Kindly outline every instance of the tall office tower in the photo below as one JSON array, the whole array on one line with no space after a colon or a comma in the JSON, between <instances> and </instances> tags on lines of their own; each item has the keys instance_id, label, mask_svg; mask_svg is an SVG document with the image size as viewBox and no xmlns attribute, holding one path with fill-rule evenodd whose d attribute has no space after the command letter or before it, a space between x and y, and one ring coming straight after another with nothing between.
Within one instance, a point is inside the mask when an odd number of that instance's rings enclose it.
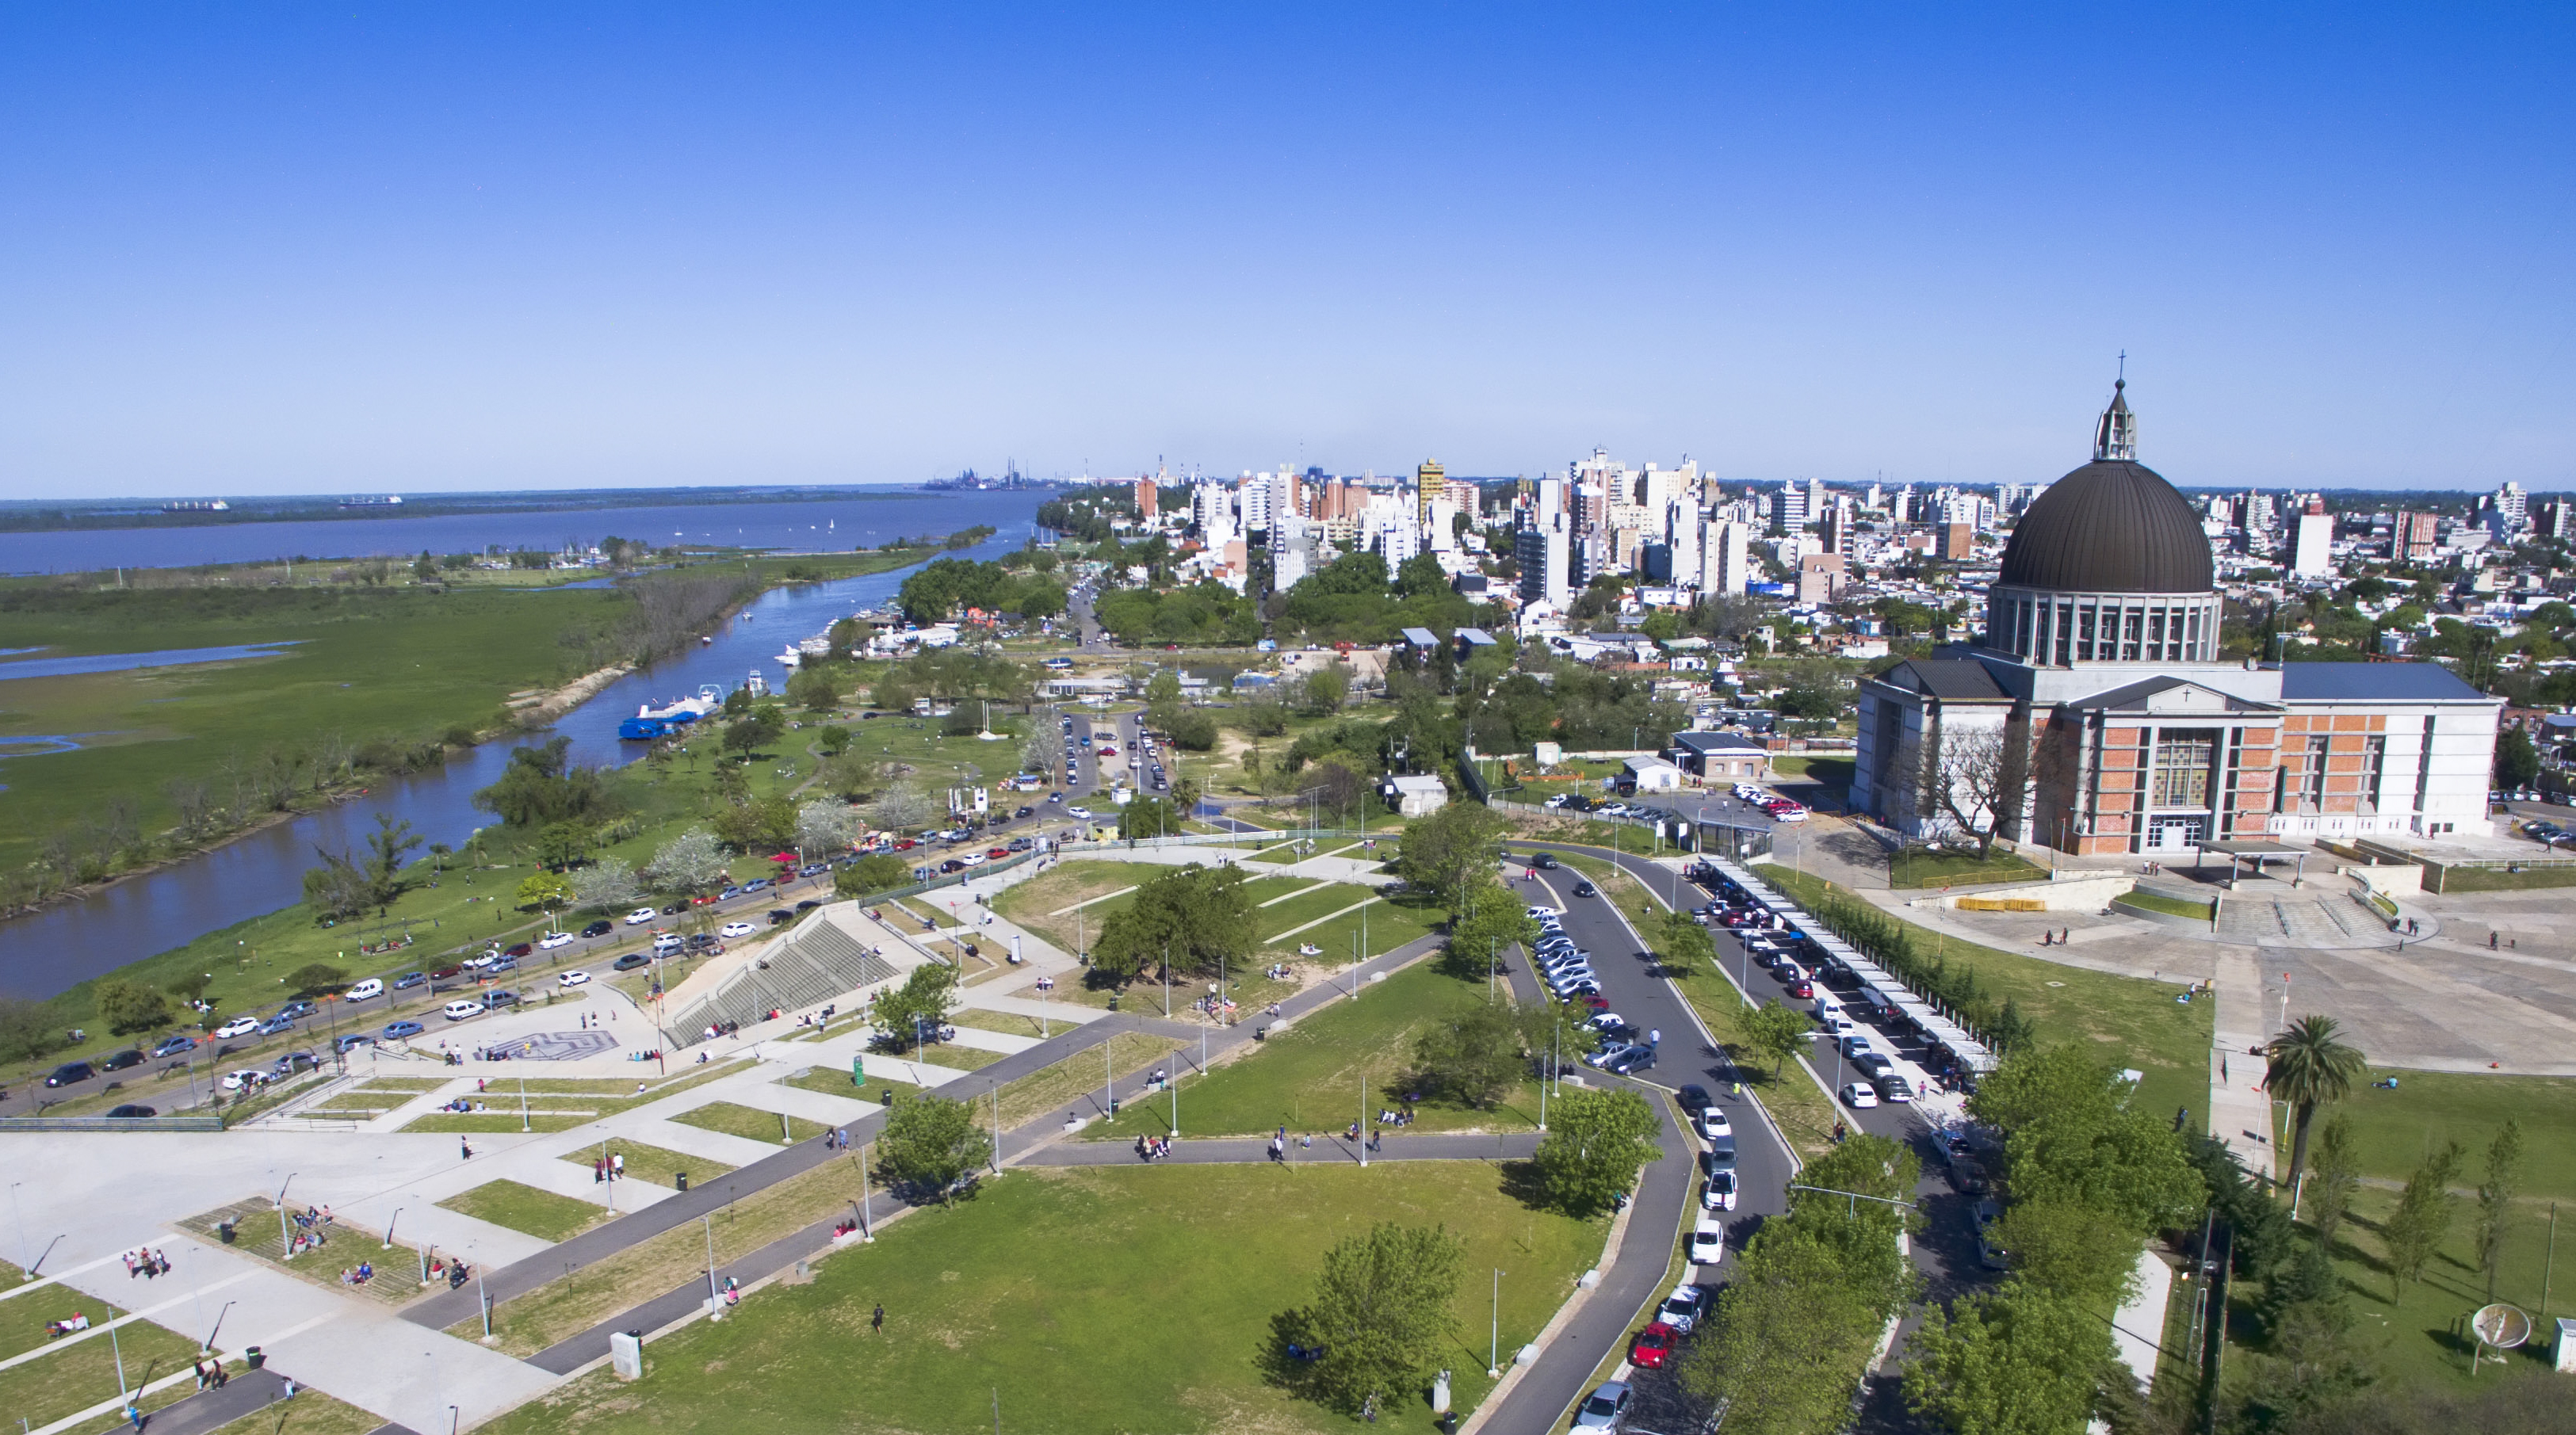
<instances>
[{"instance_id":1,"label":"tall office tower","mask_svg":"<svg viewBox=\"0 0 2576 1435\"><path fill-rule=\"evenodd\" d=\"M1695 502L1686 495L1671 500L1664 510L1664 538L1671 555L1669 581L1677 586L1700 587L1704 570L1702 560L1705 541L1702 535L1703 520Z\"/></svg>"},{"instance_id":2,"label":"tall office tower","mask_svg":"<svg viewBox=\"0 0 2576 1435\"><path fill-rule=\"evenodd\" d=\"M1662 469L1650 462L1644 468L1641 479L1641 491L1637 500L1640 505L1661 515L1683 488L1685 476L1682 471Z\"/></svg>"},{"instance_id":3,"label":"tall office tower","mask_svg":"<svg viewBox=\"0 0 2576 1435\"><path fill-rule=\"evenodd\" d=\"M1158 515L1158 479L1148 474L1135 480L1135 501L1140 521L1149 526L1154 523Z\"/></svg>"},{"instance_id":4,"label":"tall office tower","mask_svg":"<svg viewBox=\"0 0 2576 1435\"><path fill-rule=\"evenodd\" d=\"M1426 547L1433 552L1448 552L1456 547L1455 518L1458 510L1446 495L1448 490L1443 488L1443 496L1431 503L1428 520L1424 525L1423 539Z\"/></svg>"},{"instance_id":5,"label":"tall office tower","mask_svg":"<svg viewBox=\"0 0 2576 1435\"><path fill-rule=\"evenodd\" d=\"M1544 529L1566 511L1566 480L1550 476L1537 481L1535 517L1537 527Z\"/></svg>"},{"instance_id":6,"label":"tall office tower","mask_svg":"<svg viewBox=\"0 0 2576 1435\"><path fill-rule=\"evenodd\" d=\"M1515 556L1520 570L1519 591L1523 603L1544 602L1559 612L1564 612L1568 598L1568 573L1570 558L1570 525L1565 515L1559 513L1545 524L1522 529L1515 538Z\"/></svg>"},{"instance_id":7,"label":"tall office tower","mask_svg":"<svg viewBox=\"0 0 2576 1435\"><path fill-rule=\"evenodd\" d=\"M1994 501L2000 514L2011 514L2020 512L2024 491L2020 484L2005 483L1996 485L1994 492Z\"/></svg>"},{"instance_id":8,"label":"tall office tower","mask_svg":"<svg viewBox=\"0 0 2576 1435\"><path fill-rule=\"evenodd\" d=\"M1805 523L1814 523L1821 520L1826 506L1825 491L1820 479L1810 479L1806 486Z\"/></svg>"},{"instance_id":9,"label":"tall office tower","mask_svg":"<svg viewBox=\"0 0 2576 1435\"><path fill-rule=\"evenodd\" d=\"M2246 497L2240 526L2248 533L2269 532L2276 526L2275 502L2272 496L2258 491L2249 491Z\"/></svg>"},{"instance_id":10,"label":"tall office tower","mask_svg":"<svg viewBox=\"0 0 2576 1435\"><path fill-rule=\"evenodd\" d=\"M2507 480L2495 491L2490 500L2491 506L2505 517L2514 530L2519 531L2527 518L2527 495L2518 482Z\"/></svg>"},{"instance_id":11,"label":"tall office tower","mask_svg":"<svg viewBox=\"0 0 2576 1435\"><path fill-rule=\"evenodd\" d=\"M1901 488L1895 496L1892 506L1892 515L1898 523L1910 523L1917 520L1917 507L1915 491L1910 483Z\"/></svg>"},{"instance_id":12,"label":"tall office tower","mask_svg":"<svg viewBox=\"0 0 2576 1435\"><path fill-rule=\"evenodd\" d=\"M1882 508L1882 484L1873 481L1865 490L1863 507L1873 511Z\"/></svg>"},{"instance_id":13,"label":"tall office tower","mask_svg":"<svg viewBox=\"0 0 2576 1435\"><path fill-rule=\"evenodd\" d=\"M2544 501L2535 507L2534 536L2563 540L2576 536L2576 504L2562 497Z\"/></svg>"},{"instance_id":14,"label":"tall office tower","mask_svg":"<svg viewBox=\"0 0 2576 1435\"><path fill-rule=\"evenodd\" d=\"M1447 484L1443 465L1435 460L1427 460L1417 467L1415 478L1415 499L1417 523L1427 526L1430 520L1431 505L1444 496Z\"/></svg>"},{"instance_id":15,"label":"tall office tower","mask_svg":"<svg viewBox=\"0 0 2576 1435\"><path fill-rule=\"evenodd\" d=\"M1232 490L1220 483L1203 480L1192 489L1192 520L1200 532L1202 541L1210 550L1222 550L1225 543L1239 536L1235 518L1235 496Z\"/></svg>"},{"instance_id":16,"label":"tall office tower","mask_svg":"<svg viewBox=\"0 0 2576 1435\"><path fill-rule=\"evenodd\" d=\"M1473 524L1481 529L1483 525L1481 492L1475 483L1465 478L1449 477L1445 483L1447 499L1456 511L1468 514Z\"/></svg>"},{"instance_id":17,"label":"tall office tower","mask_svg":"<svg viewBox=\"0 0 2576 1435\"><path fill-rule=\"evenodd\" d=\"M1748 542L1753 525L1740 521L1728 520L1708 523L1704 529L1703 575L1705 591L1716 594L1741 594L1747 591L1749 572Z\"/></svg>"},{"instance_id":18,"label":"tall office tower","mask_svg":"<svg viewBox=\"0 0 2576 1435\"><path fill-rule=\"evenodd\" d=\"M2427 562L2433 559L2438 543L2438 514L2401 510L2396 517L2391 553L2392 561Z\"/></svg>"},{"instance_id":19,"label":"tall office tower","mask_svg":"<svg viewBox=\"0 0 2576 1435\"><path fill-rule=\"evenodd\" d=\"M2331 542L2334 524L2320 497L2309 498L2295 519L2291 571L2297 577L2326 577L2332 575Z\"/></svg>"},{"instance_id":20,"label":"tall office tower","mask_svg":"<svg viewBox=\"0 0 2576 1435\"><path fill-rule=\"evenodd\" d=\"M1597 530L1606 523L1608 499L1603 479L1579 479L1573 484L1570 514L1577 532Z\"/></svg>"},{"instance_id":21,"label":"tall office tower","mask_svg":"<svg viewBox=\"0 0 2576 1435\"><path fill-rule=\"evenodd\" d=\"M1377 525L1375 546L1382 556L1391 576L1404 562L1422 552L1421 523L1408 517L1381 520Z\"/></svg>"},{"instance_id":22,"label":"tall office tower","mask_svg":"<svg viewBox=\"0 0 2576 1435\"><path fill-rule=\"evenodd\" d=\"M1775 531L1782 533L1794 533L1810 522L1811 512L1808 506L1806 489L1794 482L1789 482L1772 495L1771 524Z\"/></svg>"},{"instance_id":23,"label":"tall office tower","mask_svg":"<svg viewBox=\"0 0 2576 1435\"><path fill-rule=\"evenodd\" d=\"M1300 515L1288 514L1279 517L1270 531L1269 548L1273 556L1273 591L1282 592L1289 590L1320 565L1316 546L1320 535L1320 527Z\"/></svg>"},{"instance_id":24,"label":"tall office tower","mask_svg":"<svg viewBox=\"0 0 2576 1435\"><path fill-rule=\"evenodd\" d=\"M1612 570L1612 550L1610 534L1606 530L1594 529L1572 535L1567 576L1567 588L1570 593L1588 586L1593 577Z\"/></svg>"},{"instance_id":25,"label":"tall office tower","mask_svg":"<svg viewBox=\"0 0 2576 1435\"><path fill-rule=\"evenodd\" d=\"M1245 534L1266 532L1272 528L1275 514L1272 504L1271 475L1246 472L1241 478L1237 492L1238 516Z\"/></svg>"},{"instance_id":26,"label":"tall office tower","mask_svg":"<svg viewBox=\"0 0 2576 1435\"><path fill-rule=\"evenodd\" d=\"M1852 551L1853 528L1855 520L1853 504L1849 495L1838 494L1831 498L1823 516L1823 552L1848 556Z\"/></svg>"}]
</instances>

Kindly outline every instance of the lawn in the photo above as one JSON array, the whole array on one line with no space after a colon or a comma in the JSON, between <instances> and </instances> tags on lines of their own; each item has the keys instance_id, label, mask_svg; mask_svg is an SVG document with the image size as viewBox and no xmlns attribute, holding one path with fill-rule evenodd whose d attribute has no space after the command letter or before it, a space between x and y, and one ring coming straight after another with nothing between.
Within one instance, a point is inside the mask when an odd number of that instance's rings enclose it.
<instances>
[{"instance_id":1,"label":"lawn","mask_svg":"<svg viewBox=\"0 0 2576 1435\"><path fill-rule=\"evenodd\" d=\"M686 1172L693 1184L701 1186L736 1169L728 1163L623 1139L613 1138L603 1143L590 1145L564 1154L559 1159L587 1169L598 1155L624 1156L626 1179L642 1179L650 1184L677 1189L676 1174Z\"/></svg>"},{"instance_id":2,"label":"lawn","mask_svg":"<svg viewBox=\"0 0 2576 1435\"><path fill-rule=\"evenodd\" d=\"M2175 897L2141 890L2135 890L2113 898L2113 907L2127 906L2151 912L2203 921L2210 919L2211 905L2209 901Z\"/></svg>"},{"instance_id":3,"label":"lawn","mask_svg":"<svg viewBox=\"0 0 2576 1435\"><path fill-rule=\"evenodd\" d=\"M201 1354L197 1341L140 1319L116 1328L113 1339L103 1331L71 1345L62 1345L0 1373L0 1413L38 1429L119 1394L119 1356L129 1389L184 1369ZM35 1341L25 1349L44 1347L43 1324L78 1312L88 1315L95 1328L129 1312L67 1289L0 1302L0 1340L20 1347L25 1327L32 1327ZM157 1399L143 1402L148 1410L193 1392L191 1383L183 1382ZM154 1305L178 1292L163 1284ZM111 1422L101 1419L94 1428L105 1429Z\"/></svg>"},{"instance_id":4,"label":"lawn","mask_svg":"<svg viewBox=\"0 0 2576 1435\"><path fill-rule=\"evenodd\" d=\"M1333 1001L1207 1074L1179 1077L1180 1128L1187 1136L1260 1135L1285 1124L1292 1133L1339 1131L1363 1113L1402 1106L1416 1034L1443 1015L1486 1001L1485 985L1446 976L1425 961L1365 987L1357 1001ZM1414 1131L1531 1130L1537 1122L1536 1082L1526 1082L1492 1110L1476 1110L1440 1101L1418 1102ZM1138 1098L1115 1121L1094 1127L1091 1133L1104 1139L1131 1140L1137 1134L1164 1135L1171 1129L1172 1101L1168 1098Z\"/></svg>"},{"instance_id":5,"label":"lawn","mask_svg":"<svg viewBox=\"0 0 2576 1435\"><path fill-rule=\"evenodd\" d=\"M1605 1226L1532 1211L1504 1192L1501 1171L1485 1162L1304 1168L1159 1166L1013 1172L954 1209L919 1212L820 1264L813 1284L763 1289L722 1324L695 1323L646 1347L646 1379L632 1390L599 1370L485 1428L502 1435L612 1428L643 1407L662 1431L844 1431L862 1409L871 1428L969 1435L1002 1423L1071 1435L1136 1431L1345 1431L1355 1422L1291 1399L1262 1378L1272 1315L1309 1299L1322 1249L1379 1221L1445 1225L1467 1244L1453 1336L1439 1361L1454 1371L1456 1407L1466 1410L1485 1395L1491 1270L1501 1269L1500 1341L1505 1350L1529 1341L1600 1253ZM1430 1430L1424 1402L1407 1398L1381 1417L1380 1428ZM867 1318L879 1302L887 1310L884 1335L871 1336Z\"/></svg>"},{"instance_id":6,"label":"lawn","mask_svg":"<svg viewBox=\"0 0 2576 1435\"><path fill-rule=\"evenodd\" d=\"M1889 885L1899 889L1916 889L1959 885L2046 880L2048 871L2010 853L1995 851L1988 860L1980 861L1971 853L1928 853L1911 848L1890 860Z\"/></svg>"},{"instance_id":7,"label":"lawn","mask_svg":"<svg viewBox=\"0 0 2576 1435\"><path fill-rule=\"evenodd\" d=\"M2576 1079L2374 1070L2368 1079L2395 1078L2400 1084L2394 1091L2363 1084L2343 1100L2319 1110L2314 1131L2337 1113L2348 1117L2359 1140L2362 1171L2368 1177L2403 1182L2430 1149L2447 1139L2458 1140L2469 1153L2461 1183L2474 1184L2482 1177L2484 1152L2508 1114L2520 1125L2525 1151L2521 1185L2526 1196L2576 1201ZM2289 1141L2287 1108L2280 1108L2282 1151Z\"/></svg>"},{"instance_id":8,"label":"lawn","mask_svg":"<svg viewBox=\"0 0 2576 1435\"><path fill-rule=\"evenodd\" d=\"M888 1104L895 1095L915 1095L927 1089L907 1083L876 1076L869 1077L863 1087L855 1086L847 1068L815 1066L784 1080L782 1084L819 1093Z\"/></svg>"},{"instance_id":9,"label":"lawn","mask_svg":"<svg viewBox=\"0 0 2576 1435\"><path fill-rule=\"evenodd\" d=\"M1376 895L1370 888L1354 884L1335 883L1300 895L1294 895L1276 905L1258 908L1253 914L1263 947L1277 946L1286 940L1293 950L1294 943L1308 940L1308 934L1300 933L1292 939L1286 937L1289 932L1370 901Z\"/></svg>"},{"instance_id":10,"label":"lawn","mask_svg":"<svg viewBox=\"0 0 2576 1435\"><path fill-rule=\"evenodd\" d=\"M2143 1075L2137 1099L2147 1109L2163 1113L2187 1106L2197 1119L2205 1116L2208 1102L2208 1056L2212 1041L2212 1002L2177 1002L2181 986L2057 965L2039 958L1967 943L1918 926L1913 930L1918 945L1953 964L1971 968L1981 986L1999 1000L2010 997L2031 1020L2043 1042L2082 1038L2116 1068L2137 1068ZM1767 863L1754 870L1774 887L1804 903L1820 897L1830 886L1820 879Z\"/></svg>"},{"instance_id":11,"label":"lawn","mask_svg":"<svg viewBox=\"0 0 2576 1435\"><path fill-rule=\"evenodd\" d=\"M1006 1131L1089 1095L1083 1114L1096 1114L1097 1101L1111 1072L1123 1076L1156 1060L1165 1059L1179 1045L1171 1038L1123 1031L1100 1044L1002 1086L999 1096L999 1123Z\"/></svg>"},{"instance_id":12,"label":"lawn","mask_svg":"<svg viewBox=\"0 0 2576 1435\"><path fill-rule=\"evenodd\" d=\"M211 1435L368 1435L386 1425L380 1416L342 1402L309 1387L300 1387L296 1396L282 1405L258 1411L217 1428Z\"/></svg>"},{"instance_id":13,"label":"lawn","mask_svg":"<svg viewBox=\"0 0 2576 1435\"><path fill-rule=\"evenodd\" d=\"M922 1064L945 1067L958 1070L973 1071L1002 1059L1004 1053L971 1048L933 1044L907 1053L907 1058Z\"/></svg>"},{"instance_id":14,"label":"lawn","mask_svg":"<svg viewBox=\"0 0 2576 1435\"><path fill-rule=\"evenodd\" d=\"M1169 870L1159 864L1087 860L1071 860L1005 889L993 899L993 909L1009 921L1039 935L1065 951L1078 951L1077 938L1095 934L1108 903L1085 911L1078 931L1074 912L1056 913L1063 909L1141 884Z\"/></svg>"},{"instance_id":15,"label":"lawn","mask_svg":"<svg viewBox=\"0 0 2576 1435\"><path fill-rule=\"evenodd\" d=\"M435 1203L441 1207L554 1243L559 1242L597 1223L608 1214L601 1204L564 1196L509 1180L494 1180Z\"/></svg>"},{"instance_id":16,"label":"lawn","mask_svg":"<svg viewBox=\"0 0 2576 1435\"><path fill-rule=\"evenodd\" d=\"M669 1118L676 1123L753 1140L783 1145L822 1135L829 1127L800 1117L770 1112L726 1102L715 1102Z\"/></svg>"}]
</instances>

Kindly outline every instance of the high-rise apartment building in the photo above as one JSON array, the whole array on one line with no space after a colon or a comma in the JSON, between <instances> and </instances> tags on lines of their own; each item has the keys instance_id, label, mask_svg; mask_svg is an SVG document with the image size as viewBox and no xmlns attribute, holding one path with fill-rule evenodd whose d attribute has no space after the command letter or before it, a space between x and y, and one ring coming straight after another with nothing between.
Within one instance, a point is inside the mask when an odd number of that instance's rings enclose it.
<instances>
[{"instance_id":1,"label":"high-rise apartment building","mask_svg":"<svg viewBox=\"0 0 2576 1435\"><path fill-rule=\"evenodd\" d=\"M2331 554L2333 519L2326 511L2321 497L2309 497L2294 520L2290 572L2297 577L2330 577L2334 572Z\"/></svg>"},{"instance_id":2,"label":"high-rise apartment building","mask_svg":"<svg viewBox=\"0 0 2576 1435\"><path fill-rule=\"evenodd\" d=\"M1154 524L1158 515L1158 479L1151 474L1137 479L1135 485L1135 502L1140 521L1148 525Z\"/></svg>"},{"instance_id":3,"label":"high-rise apartment building","mask_svg":"<svg viewBox=\"0 0 2576 1435\"><path fill-rule=\"evenodd\" d=\"M2434 513L2402 510L2397 513L2393 532L2391 556L2393 561L2412 562L2428 562L2433 559L2439 542L2438 516Z\"/></svg>"},{"instance_id":4,"label":"high-rise apartment building","mask_svg":"<svg viewBox=\"0 0 2576 1435\"><path fill-rule=\"evenodd\" d=\"M1426 529L1431 521L1431 505L1446 496L1447 482L1443 465L1436 460L1426 460L1417 467L1415 478L1416 521Z\"/></svg>"},{"instance_id":5,"label":"high-rise apartment building","mask_svg":"<svg viewBox=\"0 0 2576 1435\"><path fill-rule=\"evenodd\" d=\"M1704 591L1714 594L1744 594L1749 580L1749 561L1748 546L1752 525L1743 521L1721 520L1705 525L1703 561Z\"/></svg>"}]
</instances>

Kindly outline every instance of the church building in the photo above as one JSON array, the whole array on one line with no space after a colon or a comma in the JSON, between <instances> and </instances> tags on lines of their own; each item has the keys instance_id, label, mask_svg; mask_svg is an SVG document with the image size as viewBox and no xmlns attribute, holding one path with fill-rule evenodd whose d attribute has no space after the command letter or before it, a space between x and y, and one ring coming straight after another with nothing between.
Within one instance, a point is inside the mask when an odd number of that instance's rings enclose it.
<instances>
[{"instance_id":1,"label":"church building","mask_svg":"<svg viewBox=\"0 0 2576 1435\"><path fill-rule=\"evenodd\" d=\"M2136 432L2122 384L2098 423L2093 461L2059 479L2031 504L2010 536L1980 640L1900 664L1861 687L1853 806L1908 835L1929 837L1994 824L2001 836L2074 854L2184 853L2200 842L2340 840L2377 834L2434 836L2484 822L2491 762L2502 705L2435 663L2264 663L2219 659L2222 609L2209 540L2192 505L2164 478L2136 461Z\"/></svg>"}]
</instances>

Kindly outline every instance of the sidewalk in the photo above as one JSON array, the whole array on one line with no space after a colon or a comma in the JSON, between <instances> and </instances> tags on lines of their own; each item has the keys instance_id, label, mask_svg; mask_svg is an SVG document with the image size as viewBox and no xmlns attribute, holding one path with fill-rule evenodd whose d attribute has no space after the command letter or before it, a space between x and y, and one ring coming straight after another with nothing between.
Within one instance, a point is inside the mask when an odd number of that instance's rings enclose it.
<instances>
[{"instance_id":1,"label":"sidewalk","mask_svg":"<svg viewBox=\"0 0 2576 1435\"><path fill-rule=\"evenodd\" d=\"M2270 1099L2258 1090L2264 1078L2265 1058L2252 1052L2264 1044L2269 1030L2263 979L2255 948L2220 947L2214 980L2216 1002L2210 1072L2209 1132L2227 1144L2252 1176L2264 1180L2274 1176L2273 1118Z\"/></svg>"}]
</instances>

